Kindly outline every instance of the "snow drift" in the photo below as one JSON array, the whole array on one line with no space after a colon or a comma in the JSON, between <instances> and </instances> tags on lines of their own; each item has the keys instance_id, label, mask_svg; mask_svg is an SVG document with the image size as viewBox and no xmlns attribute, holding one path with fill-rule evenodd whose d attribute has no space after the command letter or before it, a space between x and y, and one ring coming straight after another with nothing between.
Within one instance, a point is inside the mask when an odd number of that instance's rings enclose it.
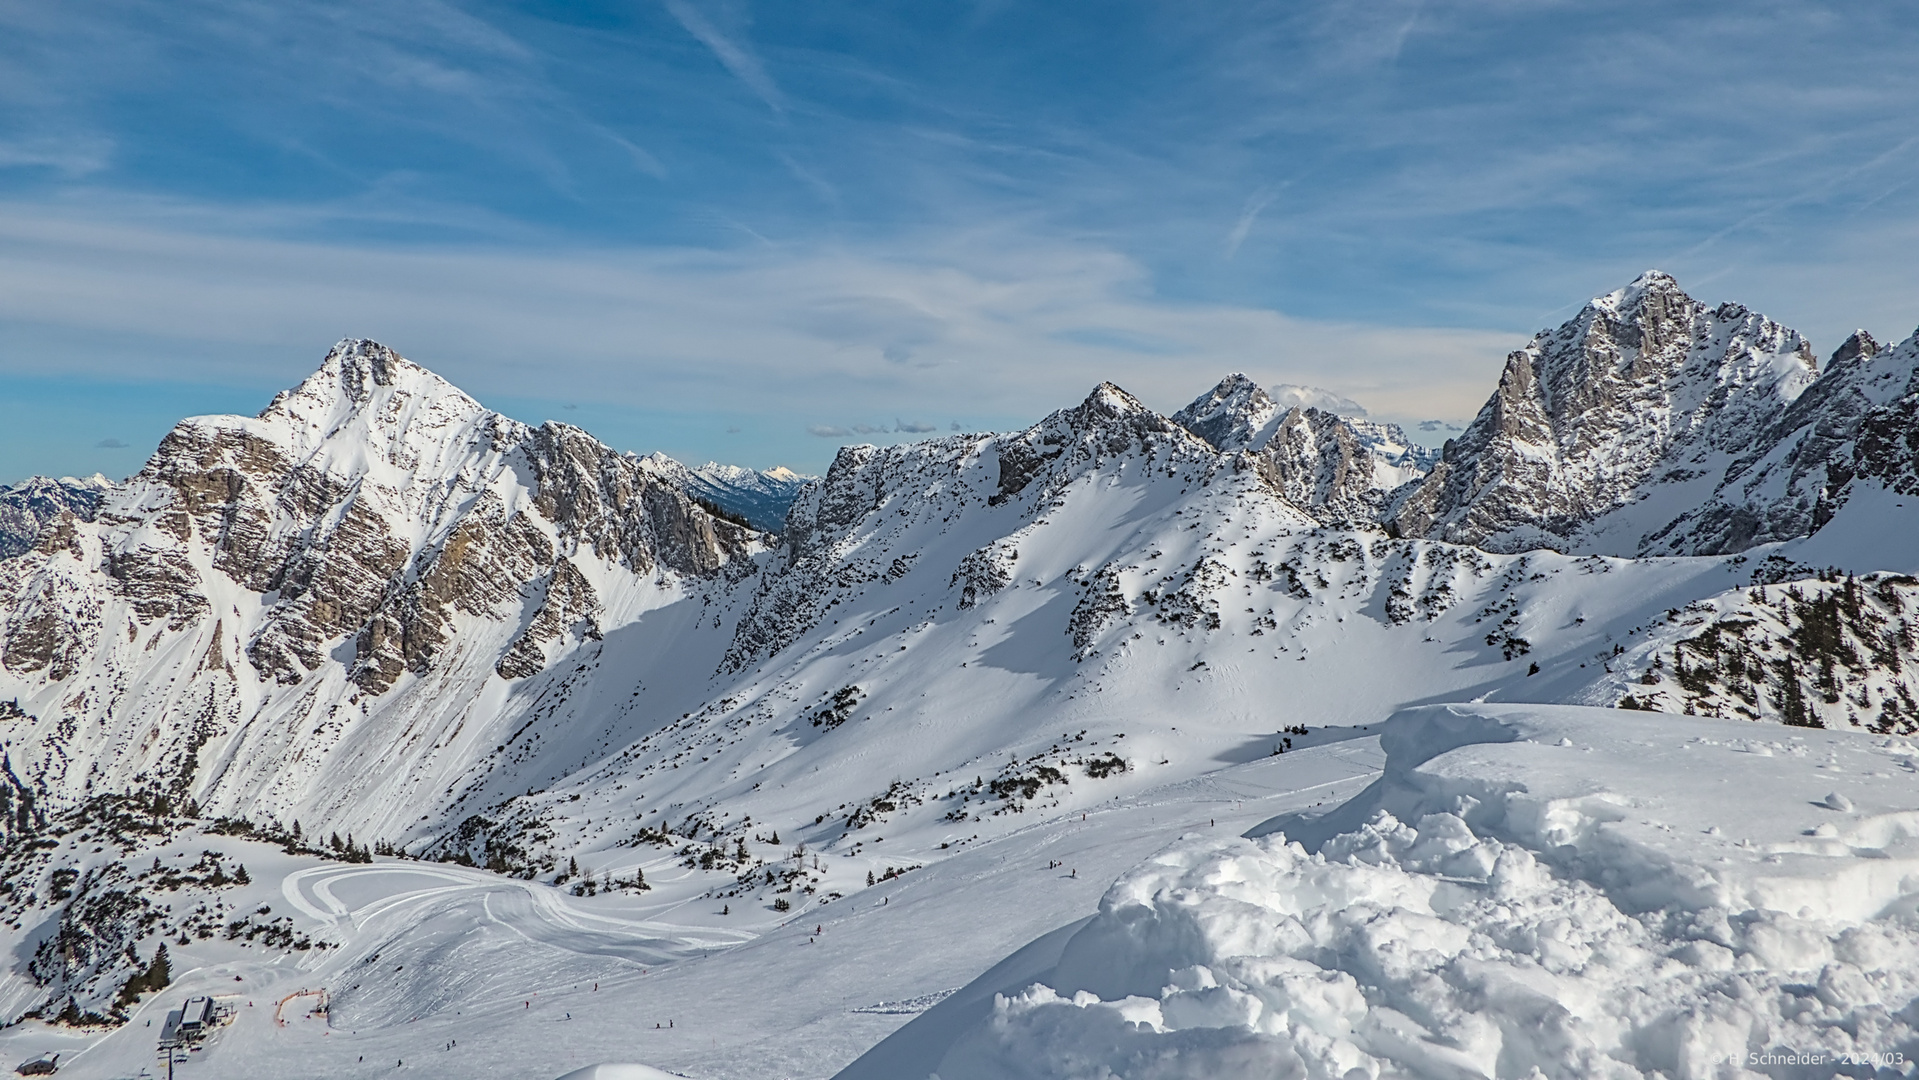
<instances>
[{"instance_id":1,"label":"snow drift","mask_svg":"<svg viewBox=\"0 0 1919 1080\"><path fill-rule=\"evenodd\" d=\"M1448 705L1405 710L1388 723L1386 773L1363 793L1323 817L1280 817L1231 842L1180 842L1119 880L1041 978L999 992L989 1014L926 1062L944 1080L996 1077L1640 1077L1784 1076L1872 1075L1912 1045L1919 994L1919 800L1911 787L1919 750L1902 740L1823 732L1789 735L1736 722L1558 706Z\"/></svg>"}]
</instances>

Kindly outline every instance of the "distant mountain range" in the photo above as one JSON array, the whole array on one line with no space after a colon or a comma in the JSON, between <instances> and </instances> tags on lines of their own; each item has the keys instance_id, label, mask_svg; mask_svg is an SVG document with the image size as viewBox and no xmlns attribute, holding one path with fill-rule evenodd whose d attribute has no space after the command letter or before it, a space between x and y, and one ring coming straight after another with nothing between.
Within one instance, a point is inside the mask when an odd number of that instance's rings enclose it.
<instances>
[{"instance_id":1,"label":"distant mountain range","mask_svg":"<svg viewBox=\"0 0 1919 1080\"><path fill-rule=\"evenodd\" d=\"M103 476L97 474L86 479L33 477L19 484L11 486L0 485L0 559L13 558L31 549L44 526L64 514L71 514L80 521L92 521L102 497L115 486Z\"/></svg>"},{"instance_id":2,"label":"distant mountain range","mask_svg":"<svg viewBox=\"0 0 1919 1080\"><path fill-rule=\"evenodd\" d=\"M0 733L9 836L109 792L162 792L215 816L346 833L410 854L548 878L571 857L638 845L743 844L761 829L823 851L853 850L888 822L948 819L984 835L1064 791L1167 782L1281 748L1288 725L1366 724L1409 702L1466 698L1603 704L1902 733L1919 732L1919 663L1902 615L1918 598L1919 336L1885 348L1860 332L1821 366L1803 337L1735 304L1708 308L1651 272L1510 355L1497 388L1470 427L1433 454L1392 426L1289 400L1234 374L1169 417L1110 384L1022 431L843 449L821 479L621 454L569 425L513 422L373 341L341 341L313 375L255 416L186 419L127 482L33 480L0 496ZM40 977L17 1008L78 989ZM14 918L52 894L10 900Z\"/></svg>"},{"instance_id":3,"label":"distant mountain range","mask_svg":"<svg viewBox=\"0 0 1919 1080\"><path fill-rule=\"evenodd\" d=\"M755 528L768 533L780 533L788 509L804 485L815 478L781 467L763 471L711 462L691 469L656 451L642 459L649 468L694 496Z\"/></svg>"}]
</instances>

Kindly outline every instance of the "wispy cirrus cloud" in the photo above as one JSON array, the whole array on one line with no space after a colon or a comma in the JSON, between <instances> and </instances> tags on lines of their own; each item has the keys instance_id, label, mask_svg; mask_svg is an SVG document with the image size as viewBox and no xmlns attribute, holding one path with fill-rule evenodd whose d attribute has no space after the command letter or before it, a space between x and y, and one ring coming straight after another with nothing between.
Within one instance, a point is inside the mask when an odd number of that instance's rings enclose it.
<instances>
[{"instance_id":1,"label":"wispy cirrus cloud","mask_svg":"<svg viewBox=\"0 0 1919 1080\"><path fill-rule=\"evenodd\" d=\"M1247 199L1233 227L1229 230L1225 242L1225 257L1229 260L1233 259L1251 231L1260 213L1273 201L1274 193L1263 187Z\"/></svg>"},{"instance_id":2,"label":"wispy cirrus cloud","mask_svg":"<svg viewBox=\"0 0 1919 1080\"><path fill-rule=\"evenodd\" d=\"M777 115L786 111L784 97L758 58L746 44L722 32L710 17L690 0L664 0L665 7L686 31L706 46L726 69L755 94Z\"/></svg>"},{"instance_id":3,"label":"wispy cirrus cloud","mask_svg":"<svg viewBox=\"0 0 1919 1080\"><path fill-rule=\"evenodd\" d=\"M103 171L110 163L114 144L106 138L86 135L63 137L41 135L10 139L0 138L0 169L49 169L70 178L80 178Z\"/></svg>"},{"instance_id":4,"label":"wispy cirrus cloud","mask_svg":"<svg viewBox=\"0 0 1919 1080\"><path fill-rule=\"evenodd\" d=\"M39 370L38 356L61 354L70 373L98 378L150 377L156 365L181 381L290 384L303 376L330 342L348 334L378 337L482 397L570 401L575 387L592 385L601 403L642 406L661 400L720 402L758 416L925 413L929 405L1019 423L1076 402L1095 384L1111 378L1163 409L1177 408L1228 371L1245 370L1270 383L1312 383L1358 398L1376 412L1471 415L1515 335L1431 328L1381 329L1297 319L1265 308L1155 299L1144 267L1109 249L1002 232L921 234L907 249L814 245L726 252L650 249L383 249L125 224L0 202L0 322L26 328L13 340L40 345L0 352L0 376ZM891 422L819 423L805 430L818 439L924 435L937 425L897 418ZM818 454L758 424L748 433L765 447L757 458L823 466ZM900 341L912 341L914 363L894 359ZM1137 338L1161 343L1150 353L1120 344ZM1417 372L1405 372L1406 356L1421 356ZM604 435L633 443L637 432Z\"/></svg>"},{"instance_id":5,"label":"wispy cirrus cloud","mask_svg":"<svg viewBox=\"0 0 1919 1080\"><path fill-rule=\"evenodd\" d=\"M0 4L0 372L132 378L165 356L169 378L270 388L305 373L321 344L349 331L380 335L491 400L580 399L565 415L645 449L646 430L527 373L533 355L657 425L685 413L689 453L814 462L829 438L916 438L901 417L959 414L975 429L1030 419L1107 377L1172 408L1226 370L1331 389L1381 416L1455 421L1478 408L1503 349L1654 264L1713 300L1738 299L1830 344L1858 324L1899 337L1919 314L1919 188L1905 179L1919 132L1919 25L1901 5L1708 4L1263 0L1227 5L770 5L694 0L603 7L243 0L97 0L84 5ZM147 431L117 418L76 430Z\"/></svg>"}]
</instances>

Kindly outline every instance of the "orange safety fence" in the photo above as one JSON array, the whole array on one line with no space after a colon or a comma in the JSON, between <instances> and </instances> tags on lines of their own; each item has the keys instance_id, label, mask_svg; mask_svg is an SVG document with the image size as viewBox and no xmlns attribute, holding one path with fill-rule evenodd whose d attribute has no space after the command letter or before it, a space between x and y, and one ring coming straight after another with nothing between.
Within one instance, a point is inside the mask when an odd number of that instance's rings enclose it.
<instances>
[{"instance_id":1,"label":"orange safety fence","mask_svg":"<svg viewBox=\"0 0 1919 1080\"><path fill-rule=\"evenodd\" d=\"M325 1012L326 1006L326 991L323 987L318 989L301 989L289 994L282 998L276 1003L275 1016L276 1025L280 1027L287 1026L282 1012L285 1005L296 998L307 996L318 996L321 1000L319 1008L311 1011Z\"/></svg>"}]
</instances>

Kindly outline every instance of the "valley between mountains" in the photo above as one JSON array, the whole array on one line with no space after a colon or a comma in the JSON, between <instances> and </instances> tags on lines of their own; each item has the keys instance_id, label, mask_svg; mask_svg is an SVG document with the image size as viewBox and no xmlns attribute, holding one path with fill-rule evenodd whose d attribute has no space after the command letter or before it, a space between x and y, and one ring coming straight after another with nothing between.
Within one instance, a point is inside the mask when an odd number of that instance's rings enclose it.
<instances>
[{"instance_id":1,"label":"valley between mountains","mask_svg":"<svg viewBox=\"0 0 1919 1080\"><path fill-rule=\"evenodd\" d=\"M157 1029L186 994L214 995L233 1016L178 1069L207 1076L554 1076L599 1062L633 1062L691 1077L1910 1076L1919 1046L1919 408L1919 333L1887 346L1861 330L1822 358L1799 334L1738 305L1705 306L1655 270L1514 351L1479 417L1438 451L1390 425L1298 404L1234 374L1167 416L1107 383L1024 430L844 449L819 479L616 452L575 427L510 421L377 342L349 339L257 416L184 419L130 479L34 480L0 493L0 940L0 1053L60 1053L63 1076L157 1076Z\"/></svg>"}]
</instances>

